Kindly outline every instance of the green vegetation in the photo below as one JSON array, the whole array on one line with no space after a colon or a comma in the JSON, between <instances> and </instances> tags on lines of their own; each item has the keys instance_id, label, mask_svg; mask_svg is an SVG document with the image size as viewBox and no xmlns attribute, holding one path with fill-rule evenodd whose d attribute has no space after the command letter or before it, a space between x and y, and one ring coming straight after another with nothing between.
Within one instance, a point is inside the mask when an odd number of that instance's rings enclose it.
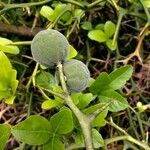
<instances>
[{"instance_id":1,"label":"green vegetation","mask_svg":"<svg viewBox=\"0 0 150 150\"><path fill-rule=\"evenodd\" d=\"M150 20L150 0L90 0L63 0L59 1L45 0L30 0L26 3L22 0L4 0L0 2L0 104L0 150L29 150L33 149L44 150L67 150L80 149L93 150L97 149L102 150L150 150L150 140L149 135L150 121L149 116L150 78L149 74L150 58L150 38L149 34Z\"/></svg>"}]
</instances>

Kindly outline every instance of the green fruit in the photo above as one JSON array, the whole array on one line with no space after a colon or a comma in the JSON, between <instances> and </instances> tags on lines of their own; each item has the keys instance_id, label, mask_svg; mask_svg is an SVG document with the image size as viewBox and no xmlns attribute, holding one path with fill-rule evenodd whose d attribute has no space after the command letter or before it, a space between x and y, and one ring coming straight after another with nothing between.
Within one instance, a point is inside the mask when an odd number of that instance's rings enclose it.
<instances>
[{"instance_id":1,"label":"green fruit","mask_svg":"<svg viewBox=\"0 0 150 150\"><path fill-rule=\"evenodd\" d=\"M74 93L83 91L88 85L90 77L90 73L86 65L80 61L73 59L71 60L70 60L64 63L63 67L65 78L66 76L66 82L68 86L70 92Z\"/></svg>"},{"instance_id":2,"label":"green fruit","mask_svg":"<svg viewBox=\"0 0 150 150\"><path fill-rule=\"evenodd\" d=\"M44 30L39 32L33 39L31 45L31 50L33 57L34 60L40 64L50 68L54 67L59 61L64 62L68 54L69 50L69 44L67 40L64 35L57 31L52 29L47 29L49 30Z\"/></svg>"}]
</instances>

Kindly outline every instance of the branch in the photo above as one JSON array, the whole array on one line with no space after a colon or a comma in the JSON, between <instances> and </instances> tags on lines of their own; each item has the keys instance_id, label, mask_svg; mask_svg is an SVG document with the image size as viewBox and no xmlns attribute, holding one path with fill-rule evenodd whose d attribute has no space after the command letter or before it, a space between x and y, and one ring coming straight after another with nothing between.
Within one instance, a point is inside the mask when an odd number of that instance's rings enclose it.
<instances>
[{"instance_id":1,"label":"branch","mask_svg":"<svg viewBox=\"0 0 150 150\"><path fill-rule=\"evenodd\" d=\"M19 26L11 25L0 22L0 32L5 33L10 33L20 35L32 37L36 35L39 31L44 30L44 29L36 27L37 28L34 28L31 32L31 28L24 26Z\"/></svg>"},{"instance_id":2,"label":"branch","mask_svg":"<svg viewBox=\"0 0 150 150\"><path fill-rule=\"evenodd\" d=\"M4 7L0 12L0 16L1 15L7 11L11 9L18 8L22 8L36 6L45 4L51 1L52 0L44 0L46 1L38 2L27 3L15 4L6 4L4 5L3 3Z\"/></svg>"}]
</instances>

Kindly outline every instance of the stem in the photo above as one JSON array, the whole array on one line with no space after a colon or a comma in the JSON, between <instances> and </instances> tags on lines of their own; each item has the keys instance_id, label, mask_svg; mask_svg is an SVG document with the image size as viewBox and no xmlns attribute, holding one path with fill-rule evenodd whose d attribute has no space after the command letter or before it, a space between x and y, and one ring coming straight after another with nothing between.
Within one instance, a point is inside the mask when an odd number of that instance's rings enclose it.
<instances>
[{"instance_id":1,"label":"stem","mask_svg":"<svg viewBox=\"0 0 150 150\"><path fill-rule=\"evenodd\" d=\"M5 5L5 7L0 11L0 15L1 15L5 12L11 9L18 8L30 7L35 6L42 5L47 3L51 1L52 0L44 0L46 1L39 2L29 3L15 4L9 4Z\"/></svg>"},{"instance_id":2,"label":"stem","mask_svg":"<svg viewBox=\"0 0 150 150\"><path fill-rule=\"evenodd\" d=\"M102 2L102 0L97 0L92 3L88 5L87 4L87 8L91 8L96 6L98 4Z\"/></svg>"},{"instance_id":3,"label":"stem","mask_svg":"<svg viewBox=\"0 0 150 150\"><path fill-rule=\"evenodd\" d=\"M69 94L65 80L63 72L62 64L59 61L57 65L57 66L60 79L60 80L62 87L62 88L64 92L64 100L69 107L75 115L77 118L81 127L83 133L85 144L86 150L94 150L93 147L91 132L91 129L90 122L89 118L84 115L73 102Z\"/></svg>"},{"instance_id":4,"label":"stem","mask_svg":"<svg viewBox=\"0 0 150 150\"><path fill-rule=\"evenodd\" d=\"M60 93L58 93L49 89L45 89L41 87L38 86L39 89L42 94L45 98L50 99L44 92L45 91L49 92L49 93L62 99L64 99L64 96ZM43 90L44 90L44 91L43 92Z\"/></svg>"},{"instance_id":5,"label":"stem","mask_svg":"<svg viewBox=\"0 0 150 150\"><path fill-rule=\"evenodd\" d=\"M14 42L8 45L31 45L31 42L33 41L21 41L19 42Z\"/></svg>"},{"instance_id":6,"label":"stem","mask_svg":"<svg viewBox=\"0 0 150 150\"><path fill-rule=\"evenodd\" d=\"M107 139L106 143L108 144L117 140L117 139L120 140L127 140L134 143L138 145L146 150L150 150L150 147L144 142L139 141L135 139L131 136L124 130L113 122L112 118L110 118L110 122L107 123L117 129L124 134L126 135L124 136L119 137L121 138L113 139L109 139L109 142Z\"/></svg>"},{"instance_id":7,"label":"stem","mask_svg":"<svg viewBox=\"0 0 150 150\"><path fill-rule=\"evenodd\" d=\"M143 7L148 20L148 24L150 24L150 14L146 6L145 5L144 1L143 0L139 0Z\"/></svg>"},{"instance_id":8,"label":"stem","mask_svg":"<svg viewBox=\"0 0 150 150\"><path fill-rule=\"evenodd\" d=\"M76 1L72 0L63 0L61 1L66 2L72 4L73 4L82 8L84 8L86 7L82 4Z\"/></svg>"},{"instance_id":9,"label":"stem","mask_svg":"<svg viewBox=\"0 0 150 150\"><path fill-rule=\"evenodd\" d=\"M121 24L121 22L123 18L126 13L126 11L124 9L120 8L119 10L119 14L117 24L115 33L113 39L112 45L116 44L115 43L116 40L117 42L117 39L119 32Z\"/></svg>"}]
</instances>

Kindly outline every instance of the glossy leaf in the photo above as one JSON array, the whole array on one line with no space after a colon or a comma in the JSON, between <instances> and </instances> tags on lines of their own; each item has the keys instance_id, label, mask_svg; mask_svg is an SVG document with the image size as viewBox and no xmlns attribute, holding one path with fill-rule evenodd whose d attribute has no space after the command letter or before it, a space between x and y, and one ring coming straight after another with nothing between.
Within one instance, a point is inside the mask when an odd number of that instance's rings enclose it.
<instances>
[{"instance_id":1,"label":"glossy leaf","mask_svg":"<svg viewBox=\"0 0 150 150\"><path fill-rule=\"evenodd\" d=\"M115 70L109 74L110 81L109 86L114 90L121 89L119 88L123 87L127 80L128 81L132 75L133 71L133 67L130 65L126 65L128 66L124 66L119 68Z\"/></svg>"},{"instance_id":2,"label":"glossy leaf","mask_svg":"<svg viewBox=\"0 0 150 150\"><path fill-rule=\"evenodd\" d=\"M100 94L99 97L100 102L105 104L109 102L109 101L113 101L113 103L109 106L109 110L113 112L117 112L123 110L128 107L128 103L124 97L123 97L118 93L116 91L108 90L109 91L105 91Z\"/></svg>"},{"instance_id":3,"label":"glossy leaf","mask_svg":"<svg viewBox=\"0 0 150 150\"><path fill-rule=\"evenodd\" d=\"M10 135L11 134L10 130L10 128L11 130L10 125L6 124L0 124L0 150L4 150L5 148L5 146Z\"/></svg>"},{"instance_id":4,"label":"glossy leaf","mask_svg":"<svg viewBox=\"0 0 150 150\"><path fill-rule=\"evenodd\" d=\"M77 53L76 49L72 46L70 44L70 48L69 53L67 57L68 60L73 58L76 57Z\"/></svg>"},{"instance_id":5,"label":"glossy leaf","mask_svg":"<svg viewBox=\"0 0 150 150\"><path fill-rule=\"evenodd\" d=\"M144 2L147 8L150 8L150 0L144 0Z\"/></svg>"},{"instance_id":6,"label":"glossy leaf","mask_svg":"<svg viewBox=\"0 0 150 150\"><path fill-rule=\"evenodd\" d=\"M62 143L59 137L53 136L55 137L51 137L47 143L43 145L43 150L65 150L64 144Z\"/></svg>"},{"instance_id":7,"label":"glossy leaf","mask_svg":"<svg viewBox=\"0 0 150 150\"><path fill-rule=\"evenodd\" d=\"M79 103L77 105L78 108L81 109L82 109L88 106L90 102L94 99L94 96L90 93L85 93L87 94L82 94L78 97L79 101Z\"/></svg>"},{"instance_id":8,"label":"glossy leaf","mask_svg":"<svg viewBox=\"0 0 150 150\"><path fill-rule=\"evenodd\" d=\"M88 36L90 39L101 43L106 41L107 40L107 36L106 35L102 30L91 30L90 32L89 30Z\"/></svg>"},{"instance_id":9,"label":"glossy leaf","mask_svg":"<svg viewBox=\"0 0 150 150\"><path fill-rule=\"evenodd\" d=\"M74 127L73 122L72 113L69 108L64 108L62 109L57 113L53 115L50 119L50 123L52 127L53 134L66 134L72 131Z\"/></svg>"},{"instance_id":10,"label":"glossy leaf","mask_svg":"<svg viewBox=\"0 0 150 150\"><path fill-rule=\"evenodd\" d=\"M5 38L0 37L0 50L7 53L14 54L18 54L19 52L19 48L16 46L11 45L13 42L12 41Z\"/></svg>"},{"instance_id":11,"label":"glossy leaf","mask_svg":"<svg viewBox=\"0 0 150 150\"><path fill-rule=\"evenodd\" d=\"M44 17L48 19L49 21L53 21L52 16L54 12L54 11L51 7L47 6L43 6L40 11L40 14Z\"/></svg>"},{"instance_id":12,"label":"glossy leaf","mask_svg":"<svg viewBox=\"0 0 150 150\"><path fill-rule=\"evenodd\" d=\"M14 69L13 70L9 60L5 54L1 51L0 52L0 99L4 99L8 98L12 96L14 96L18 83L18 81L16 79L16 72ZM11 77L10 75L11 73Z\"/></svg>"},{"instance_id":13,"label":"glossy leaf","mask_svg":"<svg viewBox=\"0 0 150 150\"><path fill-rule=\"evenodd\" d=\"M117 42L115 40L114 44L111 42L114 42L110 39L109 38L106 42L107 47L112 51L116 50L117 46Z\"/></svg>"},{"instance_id":14,"label":"glossy leaf","mask_svg":"<svg viewBox=\"0 0 150 150\"><path fill-rule=\"evenodd\" d=\"M116 26L113 22L109 21L107 21L104 26L104 31L108 38L113 37L111 36L115 33L116 27Z\"/></svg>"},{"instance_id":15,"label":"glossy leaf","mask_svg":"<svg viewBox=\"0 0 150 150\"><path fill-rule=\"evenodd\" d=\"M100 148L100 147L104 146L104 141L101 135L96 129L92 129L92 134L93 140L94 148Z\"/></svg>"},{"instance_id":16,"label":"glossy leaf","mask_svg":"<svg viewBox=\"0 0 150 150\"><path fill-rule=\"evenodd\" d=\"M106 124L105 117L106 117L108 112L108 108L107 108L101 112L93 121L92 123L92 127L101 127L105 125ZM88 108L83 110L84 113L89 115L90 114L91 114L103 106L103 104L99 103L100 104L96 104L92 106L88 107Z\"/></svg>"},{"instance_id":17,"label":"glossy leaf","mask_svg":"<svg viewBox=\"0 0 150 150\"><path fill-rule=\"evenodd\" d=\"M56 84L56 82L54 76L48 72L44 71L43 71L37 75L35 81L37 85L46 89L51 89L55 88Z\"/></svg>"},{"instance_id":18,"label":"glossy leaf","mask_svg":"<svg viewBox=\"0 0 150 150\"><path fill-rule=\"evenodd\" d=\"M14 137L19 141L26 143L30 145L40 145L46 143L49 139L52 132L51 131L51 127L49 121L44 118L44 117L36 115L32 115L34 116L31 116L25 120L19 123L13 127L11 131Z\"/></svg>"},{"instance_id":19,"label":"glossy leaf","mask_svg":"<svg viewBox=\"0 0 150 150\"><path fill-rule=\"evenodd\" d=\"M60 103L58 101L54 100L47 100L43 102L41 108L42 106L42 109L48 110L56 107L59 106Z\"/></svg>"},{"instance_id":20,"label":"glossy leaf","mask_svg":"<svg viewBox=\"0 0 150 150\"><path fill-rule=\"evenodd\" d=\"M104 90L109 89L109 86L108 86L110 82L109 75L107 73L103 72L101 73L100 74L90 87L90 91L94 94L98 95Z\"/></svg>"},{"instance_id":21,"label":"glossy leaf","mask_svg":"<svg viewBox=\"0 0 150 150\"><path fill-rule=\"evenodd\" d=\"M133 67L130 65L126 65L128 66L124 66L117 69L112 72L108 75L107 73L103 72L102 72L90 87L90 90L93 94L100 95L101 92L108 90L115 90L119 89L124 86L124 85L126 82L131 76L133 71Z\"/></svg>"},{"instance_id":22,"label":"glossy leaf","mask_svg":"<svg viewBox=\"0 0 150 150\"><path fill-rule=\"evenodd\" d=\"M91 22L85 21L82 25L81 27L85 30L92 30L92 26Z\"/></svg>"}]
</instances>

